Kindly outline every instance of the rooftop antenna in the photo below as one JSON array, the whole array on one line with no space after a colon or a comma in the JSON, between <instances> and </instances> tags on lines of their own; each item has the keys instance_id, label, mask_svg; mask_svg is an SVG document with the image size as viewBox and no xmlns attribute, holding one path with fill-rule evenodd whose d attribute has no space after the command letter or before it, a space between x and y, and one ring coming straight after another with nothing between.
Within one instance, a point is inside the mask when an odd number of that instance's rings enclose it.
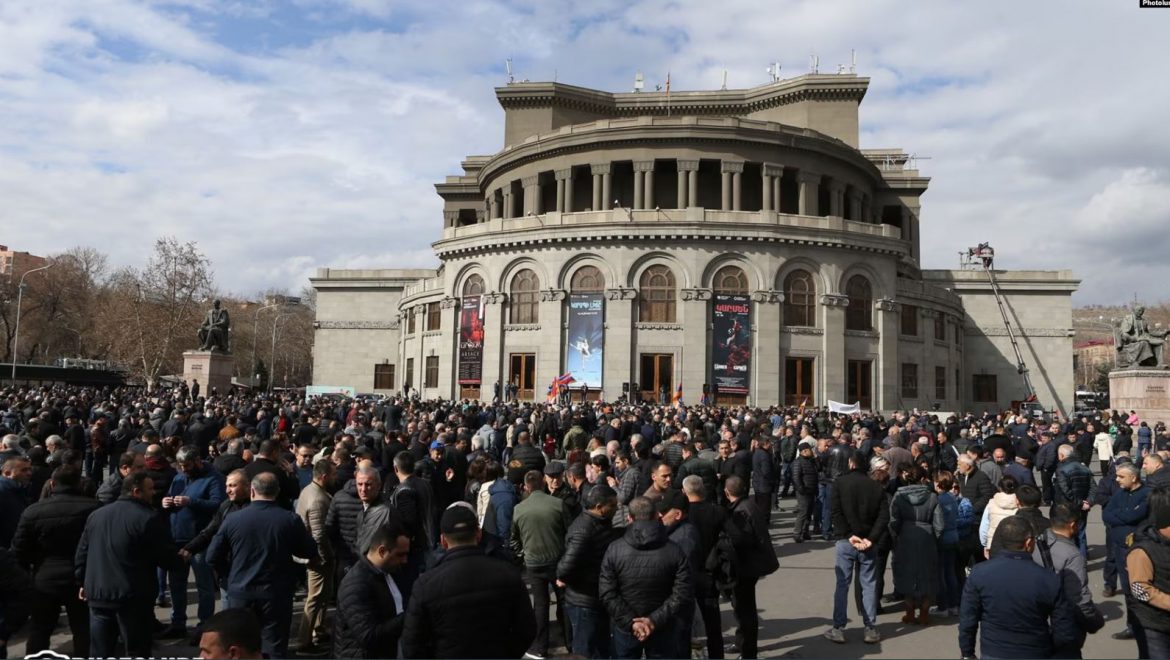
<instances>
[{"instance_id":1,"label":"rooftop antenna","mask_svg":"<svg viewBox=\"0 0 1170 660\"><path fill-rule=\"evenodd\" d=\"M512 58L507 58L505 62L508 79L508 84L514 84L514 78L512 66Z\"/></svg>"},{"instance_id":2,"label":"rooftop antenna","mask_svg":"<svg viewBox=\"0 0 1170 660\"><path fill-rule=\"evenodd\" d=\"M634 92L641 92L644 87L644 77L641 72L637 72L635 77L634 86Z\"/></svg>"},{"instance_id":3,"label":"rooftop antenna","mask_svg":"<svg viewBox=\"0 0 1170 660\"><path fill-rule=\"evenodd\" d=\"M781 64L777 61L769 66L766 70L770 77L773 83L778 82L781 78L780 79Z\"/></svg>"},{"instance_id":4,"label":"rooftop antenna","mask_svg":"<svg viewBox=\"0 0 1170 660\"><path fill-rule=\"evenodd\" d=\"M722 74L721 90L727 90L727 79L728 73L727 69L723 69Z\"/></svg>"},{"instance_id":5,"label":"rooftop antenna","mask_svg":"<svg viewBox=\"0 0 1170 660\"><path fill-rule=\"evenodd\" d=\"M811 74L819 74L819 57L815 54L810 55L811 65Z\"/></svg>"}]
</instances>

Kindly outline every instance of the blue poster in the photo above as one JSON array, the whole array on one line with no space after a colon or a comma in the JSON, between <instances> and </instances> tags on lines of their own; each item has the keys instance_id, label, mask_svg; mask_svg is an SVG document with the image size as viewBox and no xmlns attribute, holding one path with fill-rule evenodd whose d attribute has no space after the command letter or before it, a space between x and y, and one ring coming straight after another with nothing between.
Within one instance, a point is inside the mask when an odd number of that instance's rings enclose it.
<instances>
[{"instance_id":1,"label":"blue poster","mask_svg":"<svg viewBox=\"0 0 1170 660\"><path fill-rule=\"evenodd\" d=\"M603 296L600 292L588 294L570 294L569 301L566 370L575 379L574 386L579 387L583 384L590 388L602 388L604 330L604 309Z\"/></svg>"}]
</instances>

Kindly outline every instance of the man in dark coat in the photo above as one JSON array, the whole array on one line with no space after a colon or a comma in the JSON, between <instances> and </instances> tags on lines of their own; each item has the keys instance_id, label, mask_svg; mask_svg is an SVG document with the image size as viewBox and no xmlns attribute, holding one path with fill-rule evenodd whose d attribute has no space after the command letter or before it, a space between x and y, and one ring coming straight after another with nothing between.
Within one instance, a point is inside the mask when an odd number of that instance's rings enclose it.
<instances>
[{"instance_id":1,"label":"man in dark coat","mask_svg":"<svg viewBox=\"0 0 1170 660\"><path fill-rule=\"evenodd\" d=\"M816 516L814 510L819 486L820 472L814 456L815 443L810 439L800 441L798 453L791 467L793 486L797 502L797 508L793 533L795 542L800 543L811 538L809 528Z\"/></svg>"},{"instance_id":2,"label":"man in dark coat","mask_svg":"<svg viewBox=\"0 0 1170 660\"><path fill-rule=\"evenodd\" d=\"M608 547L619 534L612 526L612 518L617 508L617 496L614 490L605 485L598 485L591 489L585 499L586 508L571 524L565 536L565 548L556 568L557 583L565 589L565 611L572 627L572 653L587 658L610 658L610 645L609 616L599 598L598 583L602 560Z\"/></svg>"},{"instance_id":3,"label":"man in dark coat","mask_svg":"<svg viewBox=\"0 0 1170 660\"><path fill-rule=\"evenodd\" d=\"M36 593L31 602L32 610L26 654L33 654L49 648L50 638L59 618L61 607L65 608L73 638L73 657L83 657L89 653L89 628L88 607L77 598L79 586L73 572L74 557L89 515L100 506L99 502L80 493L81 473L75 466L62 466L54 471L51 481L52 495L30 506L22 515L12 542L12 548L22 566L28 569L33 578Z\"/></svg>"},{"instance_id":4,"label":"man in dark coat","mask_svg":"<svg viewBox=\"0 0 1170 660\"><path fill-rule=\"evenodd\" d=\"M28 616L30 601L35 593L33 585L28 575L20 566L14 554L5 548L0 548L0 657L7 657L7 642L23 625Z\"/></svg>"},{"instance_id":5,"label":"man in dark coat","mask_svg":"<svg viewBox=\"0 0 1170 660\"><path fill-rule=\"evenodd\" d=\"M756 509L760 516L758 523L766 529L769 525L775 490L777 486L778 480L772 453L772 441L769 435L761 435L756 448L752 453L752 469L751 484L753 492L752 496Z\"/></svg>"},{"instance_id":6,"label":"man in dark coat","mask_svg":"<svg viewBox=\"0 0 1170 660\"><path fill-rule=\"evenodd\" d=\"M1083 555L1087 555L1087 543L1086 530L1088 513L1095 488L1095 484L1091 471L1080 459L1072 445L1061 445L1057 453L1059 461L1053 482L1054 488L1054 504L1065 503L1082 510L1082 518L1077 541Z\"/></svg>"},{"instance_id":7,"label":"man in dark coat","mask_svg":"<svg viewBox=\"0 0 1170 660\"><path fill-rule=\"evenodd\" d=\"M417 581L407 607L407 614L401 641L403 656L407 658L521 658L536 635L535 615L519 569L508 563L486 556L479 546L480 532L474 511L462 506L454 506L444 511L440 521L441 543L446 552L436 566L425 572Z\"/></svg>"},{"instance_id":8,"label":"man in dark coat","mask_svg":"<svg viewBox=\"0 0 1170 660\"><path fill-rule=\"evenodd\" d=\"M123 480L123 495L114 503L100 508L90 515L78 545L74 563L76 580L84 586L80 596L90 604L90 657L114 657L119 633L126 648L126 654L132 657L150 657L154 616L152 606L159 589L157 567L170 570L182 564L167 521L151 505L155 498L154 483L147 472L130 474Z\"/></svg>"},{"instance_id":9,"label":"man in dark coat","mask_svg":"<svg viewBox=\"0 0 1170 660\"><path fill-rule=\"evenodd\" d=\"M994 534L1004 549L988 561L975 566L967 580L962 598L959 632L960 650L963 658L974 658L978 631L980 651L984 657L1007 658L1036 658L1051 657L1053 649L1075 645L1081 636L1074 620L1073 608L1064 595L1061 579L1056 573L1037 564L1032 557L1035 542L1030 524L1024 519L1012 516L1002 520Z\"/></svg>"},{"instance_id":10,"label":"man in dark coat","mask_svg":"<svg viewBox=\"0 0 1170 660\"><path fill-rule=\"evenodd\" d=\"M694 592L688 559L681 548L668 540L665 528L657 519L653 505L647 498L637 497L628 506L629 525L622 538L610 544L603 559L599 582L599 595L609 613L613 626L613 655L620 658L640 657L642 650L652 657L678 658L690 655L686 645L692 616Z\"/></svg>"},{"instance_id":11,"label":"man in dark coat","mask_svg":"<svg viewBox=\"0 0 1170 660\"><path fill-rule=\"evenodd\" d=\"M279 489L279 495L276 501L279 506L289 511L293 509L292 502L297 498L300 489L298 481L291 467L280 456L280 444L272 439L261 443L257 457L245 468L249 481L254 480L256 476L262 473L272 473L278 481Z\"/></svg>"},{"instance_id":12,"label":"man in dark coat","mask_svg":"<svg viewBox=\"0 0 1170 660\"><path fill-rule=\"evenodd\" d=\"M409 600L413 585L425 563L425 554L434 544L437 539L433 495L429 482L414 474L415 460L411 453L404 451L396 454L393 463L396 484L389 499L390 506L396 513L397 519L401 521L411 539L410 553L406 565L400 569L397 580Z\"/></svg>"},{"instance_id":13,"label":"man in dark coat","mask_svg":"<svg viewBox=\"0 0 1170 660\"><path fill-rule=\"evenodd\" d=\"M101 504L110 504L120 496L123 480L128 474L145 470L145 457L141 454L126 452L120 455L116 468L102 483L97 490L96 497Z\"/></svg>"},{"instance_id":14,"label":"man in dark coat","mask_svg":"<svg viewBox=\"0 0 1170 660\"><path fill-rule=\"evenodd\" d=\"M744 658L757 658L759 619L756 603L756 586L759 580L777 569L778 563L767 527L761 525L762 516L758 510L759 504L748 498L747 484L738 477L730 477L725 484L725 497L729 503L731 523L739 532L735 541L737 579L732 594L732 604L737 623L736 642ZM771 506L768 500L764 506Z\"/></svg>"},{"instance_id":15,"label":"man in dark coat","mask_svg":"<svg viewBox=\"0 0 1170 660\"><path fill-rule=\"evenodd\" d=\"M265 472L254 477L251 482L251 504L239 512L226 518L207 550L207 560L221 575L228 574L227 585L228 607L246 607L256 614L262 625L263 652L272 658L287 658L292 612L293 588L297 581L298 570L292 557L308 558L311 563L319 563L316 544L299 517L275 504L280 492L277 475Z\"/></svg>"},{"instance_id":16,"label":"man in dark coat","mask_svg":"<svg viewBox=\"0 0 1170 660\"><path fill-rule=\"evenodd\" d=\"M847 621L847 598L855 569L859 571L862 591L864 642L874 644L882 639L875 626L879 599L876 570L878 547L888 533L890 511L881 485L866 474L867 461L859 451L850 458L850 471L837 479L831 492L831 514L834 520L834 533L836 537L836 584L833 607L833 627L825 633L825 637L835 643L845 643L844 628Z\"/></svg>"},{"instance_id":17,"label":"man in dark coat","mask_svg":"<svg viewBox=\"0 0 1170 660\"><path fill-rule=\"evenodd\" d=\"M369 550L351 569L339 586L334 629L334 658L398 658L398 644L405 620L405 598L393 574L405 564L410 551L410 539L404 527L396 521L382 526L374 533Z\"/></svg>"},{"instance_id":18,"label":"man in dark coat","mask_svg":"<svg viewBox=\"0 0 1170 660\"><path fill-rule=\"evenodd\" d=\"M11 544L18 522L29 501L28 484L32 476L31 462L27 458L18 456L6 460L0 467L0 547L8 548Z\"/></svg>"}]
</instances>

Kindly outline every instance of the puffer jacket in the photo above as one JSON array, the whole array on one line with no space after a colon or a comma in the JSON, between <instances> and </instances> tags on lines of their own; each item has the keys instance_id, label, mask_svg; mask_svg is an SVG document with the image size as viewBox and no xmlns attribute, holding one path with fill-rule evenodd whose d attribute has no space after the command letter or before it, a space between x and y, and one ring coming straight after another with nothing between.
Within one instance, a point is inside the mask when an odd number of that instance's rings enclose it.
<instances>
[{"instance_id":1,"label":"puffer jacket","mask_svg":"<svg viewBox=\"0 0 1170 660\"><path fill-rule=\"evenodd\" d=\"M954 494L947 492L938 494L939 509L942 511L944 522L943 532L939 538L940 545L944 547L951 547L955 546L959 543L958 520L958 501Z\"/></svg>"},{"instance_id":2,"label":"puffer jacket","mask_svg":"<svg viewBox=\"0 0 1170 660\"><path fill-rule=\"evenodd\" d=\"M817 464L815 459L798 455L793 463L792 472L792 479L796 490L798 494L807 495L815 495L818 489L820 476Z\"/></svg>"},{"instance_id":3,"label":"puffer jacket","mask_svg":"<svg viewBox=\"0 0 1170 660\"><path fill-rule=\"evenodd\" d=\"M657 521L635 521L626 530L622 538L612 543L603 558L599 582L599 595L615 625L624 632L630 632L633 618L649 617L657 629L675 622L693 600L694 594L688 559L681 548L668 540L665 528Z\"/></svg>"},{"instance_id":4,"label":"puffer jacket","mask_svg":"<svg viewBox=\"0 0 1170 660\"><path fill-rule=\"evenodd\" d=\"M1091 499L1093 495L1094 483L1091 471L1077 459L1075 454L1060 463L1054 477L1054 502L1078 505L1083 501Z\"/></svg>"},{"instance_id":5,"label":"puffer jacket","mask_svg":"<svg viewBox=\"0 0 1170 660\"><path fill-rule=\"evenodd\" d=\"M397 657L397 648L405 620L405 612L395 611L395 604L384 574L369 563L368 559L362 558L353 567L341 582L337 594L338 608L334 623L334 640L333 655L338 658L384 658Z\"/></svg>"},{"instance_id":6,"label":"puffer jacket","mask_svg":"<svg viewBox=\"0 0 1170 660\"><path fill-rule=\"evenodd\" d=\"M489 489L489 505L486 512L483 527L484 532L493 534L505 544L509 541L515 505L520 501L514 485L506 479L496 479Z\"/></svg>"},{"instance_id":7,"label":"puffer jacket","mask_svg":"<svg viewBox=\"0 0 1170 660\"><path fill-rule=\"evenodd\" d=\"M557 578L566 584L565 598L567 603L580 607L597 608L601 606L598 585L602 561L609 546L620 535L620 531L613 528L611 519L601 519L586 510L578 516L569 527L565 537L565 549L557 565Z\"/></svg>"},{"instance_id":8,"label":"puffer jacket","mask_svg":"<svg viewBox=\"0 0 1170 660\"><path fill-rule=\"evenodd\" d=\"M326 529L339 562L343 565L352 565L358 558L350 548L356 547L359 523L358 518L364 507L357 495L356 481L350 480L333 496L326 519Z\"/></svg>"},{"instance_id":9,"label":"puffer jacket","mask_svg":"<svg viewBox=\"0 0 1170 660\"><path fill-rule=\"evenodd\" d=\"M97 489L96 496L97 500L102 504L109 504L120 498L123 481L120 471L116 470L106 478Z\"/></svg>"},{"instance_id":10,"label":"puffer jacket","mask_svg":"<svg viewBox=\"0 0 1170 660\"><path fill-rule=\"evenodd\" d=\"M51 496L28 507L20 518L12 544L12 548L23 567L31 567L34 584L39 591L51 593L75 593L78 586L73 569L76 550L90 514L101 506L96 500L82 495L72 489L57 489Z\"/></svg>"},{"instance_id":11,"label":"puffer jacket","mask_svg":"<svg viewBox=\"0 0 1170 660\"><path fill-rule=\"evenodd\" d=\"M713 502L719 493L718 486L718 476L714 462L695 456L681 463L675 476L674 485L675 489L682 489L682 480L691 475L699 476L702 480L707 499Z\"/></svg>"},{"instance_id":12,"label":"puffer jacket","mask_svg":"<svg viewBox=\"0 0 1170 660\"><path fill-rule=\"evenodd\" d=\"M984 519L981 523L980 540L984 548L990 549L996 529L1002 520L1017 513L1019 507L1018 502L1014 494L998 492L992 498L985 510ZM986 524L986 530L983 529Z\"/></svg>"}]
</instances>

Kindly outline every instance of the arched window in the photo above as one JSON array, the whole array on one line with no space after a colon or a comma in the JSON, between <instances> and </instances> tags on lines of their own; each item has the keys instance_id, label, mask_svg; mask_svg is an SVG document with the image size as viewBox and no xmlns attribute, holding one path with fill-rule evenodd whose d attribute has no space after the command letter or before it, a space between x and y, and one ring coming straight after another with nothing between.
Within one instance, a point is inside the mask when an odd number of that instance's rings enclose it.
<instances>
[{"instance_id":1,"label":"arched window","mask_svg":"<svg viewBox=\"0 0 1170 660\"><path fill-rule=\"evenodd\" d=\"M477 274L473 274L465 280L462 291L462 296L482 295L485 291L484 280Z\"/></svg>"},{"instance_id":2,"label":"arched window","mask_svg":"<svg viewBox=\"0 0 1170 660\"><path fill-rule=\"evenodd\" d=\"M716 272L712 281L712 288L715 294L744 295L748 294L748 283L747 278L743 270L737 266L729 265L723 267Z\"/></svg>"},{"instance_id":3,"label":"arched window","mask_svg":"<svg viewBox=\"0 0 1170 660\"><path fill-rule=\"evenodd\" d=\"M510 323L517 324L524 324L537 323L539 319L538 311L539 299L539 281L535 273L529 269L525 269L516 273L512 279L510 293Z\"/></svg>"},{"instance_id":4,"label":"arched window","mask_svg":"<svg viewBox=\"0 0 1170 660\"><path fill-rule=\"evenodd\" d=\"M645 270L640 279L639 320L643 322L659 322L672 323L676 322L676 289L675 278L671 270L666 265L654 265Z\"/></svg>"},{"instance_id":5,"label":"arched window","mask_svg":"<svg viewBox=\"0 0 1170 660\"><path fill-rule=\"evenodd\" d=\"M603 292L605 285L605 279L599 269L590 265L579 268L571 277L570 288L573 293L599 293Z\"/></svg>"},{"instance_id":6,"label":"arched window","mask_svg":"<svg viewBox=\"0 0 1170 660\"><path fill-rule=\"evenodd\" d=\"M868 280L860 275L855 275L847 281L845 293L849 300L846 312L846 330L872 330L872 313L873 303L871 286Z\"/></svg>"},{"instance_id":7,"label":"arched window","mask_svg":"<svg viewBox=\"0 0 1170 660\"><path fill-rule=\"evenodd\" d=\"M787 275L783 283L784 303L784 322L786 326L812 327L816 325L815 317L816 287L813 277L807 270L796 270Z\"/></svg>"}]
</instances>

